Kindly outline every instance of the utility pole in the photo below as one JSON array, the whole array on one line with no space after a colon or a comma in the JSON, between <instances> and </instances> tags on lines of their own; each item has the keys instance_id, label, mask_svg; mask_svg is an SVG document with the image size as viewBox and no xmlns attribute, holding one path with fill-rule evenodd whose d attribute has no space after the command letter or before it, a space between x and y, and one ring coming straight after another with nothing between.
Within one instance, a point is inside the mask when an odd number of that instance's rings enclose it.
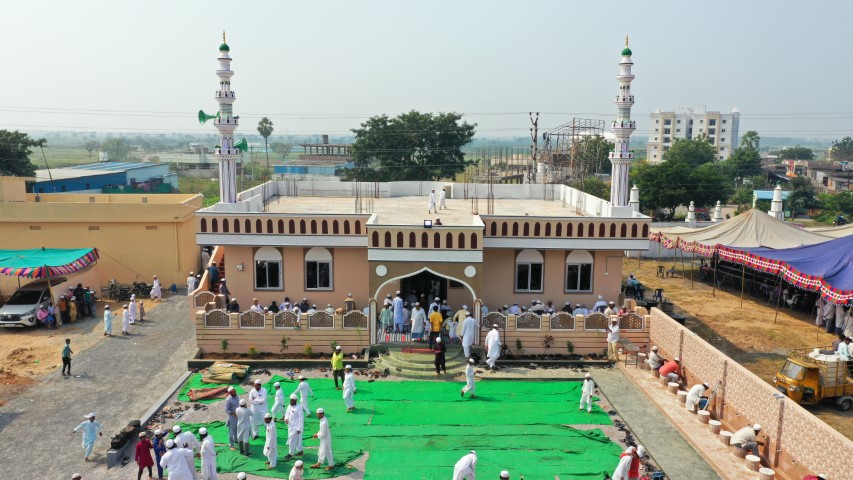
<instances>
[{"instance_id":1,"label":"utility pole","mask_svg":"<svg viewBox=\"0 0 853 480\"><path fill-rule=\"evenodd\" d=\"M529 111L530 120L532 125L530 132L532 142L531 149L531 165L528 174L529 183L535 183L537 169L538 155L538 122L539 112L534 113Z\"/></svg>"}]
</instances>

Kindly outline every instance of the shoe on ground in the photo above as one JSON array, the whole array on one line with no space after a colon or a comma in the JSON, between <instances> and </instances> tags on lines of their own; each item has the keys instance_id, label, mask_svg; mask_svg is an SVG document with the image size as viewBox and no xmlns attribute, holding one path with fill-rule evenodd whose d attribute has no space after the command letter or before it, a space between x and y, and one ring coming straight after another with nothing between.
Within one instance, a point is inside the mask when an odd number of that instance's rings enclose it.
<instances>
[{"instance_id":1,"label":"shoe on ground","mask_svg":"<svg viewBox=\"0 0 853 480\"><path fill-rule=\"evenodd\" d=\"M330 471L334 469L334 467L333 466L329 466L324 469L326 471Z\"/></svg>"},{"instance_id":2,"label":"shoe on ground","mask_svg":"<svg viewBox=\"0 0 853 480\"><path fill-rule=\"evenodd\" d=\"M321 464L319 463L318 463L311 465L310 468L315 469L317 469L321 468Z\"/></svg>"}]
</instances>

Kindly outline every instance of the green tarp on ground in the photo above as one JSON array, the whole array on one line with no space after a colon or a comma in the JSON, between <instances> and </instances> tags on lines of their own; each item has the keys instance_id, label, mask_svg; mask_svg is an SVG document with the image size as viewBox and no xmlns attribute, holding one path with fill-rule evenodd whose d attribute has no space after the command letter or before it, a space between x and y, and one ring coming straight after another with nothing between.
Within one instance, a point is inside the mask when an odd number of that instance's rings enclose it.
<instances>
[{"instance_id":1,"label":"green tarp on ground","mask_svg":"<svg viewBox=\"0 0 853 480\"><path fill-rule=\"evenodd\" d=\"M471 449L476 450L479 458L477 472L483 478L496 478L501 470L508 469L515 479L522 473L527 480L560 478L569 479L600 479L615 468L621 449L596 428L576 429L570 425L611 425L610 417L596 406L591 413L579 411L580 383L556 381L510 381L490 380L477 383L477 399L462 398L459 393L462 383L401 381L357 382L356 409L355 413L346 413L341 394L330 379L310 379L316 397L311 403L312 414L306 421L304 462L308 465L316 462L317 440L310 438L317 430L316 407L323 407L329 419L334 456L339 468L331 472L306 469L306 478L327 478L339 476L352 471L344 464L369 451L364 478L368 480L403 479L445 480L451 477L454 463ZM279 464L275 470L267 470L262 456L263 436L252 442L253 457L247 459L219 445L217 463L220 472L246 471L261 476L286 478L294 461L280 461L287 454L285 425L281 422L278 426ZM183 426L193 431L205 425L219 444L227 443L227 432L222 422L204 425L198 424ZM281 385L287 398L295 387L295 382Z\"/></svg>"}]
</instances>

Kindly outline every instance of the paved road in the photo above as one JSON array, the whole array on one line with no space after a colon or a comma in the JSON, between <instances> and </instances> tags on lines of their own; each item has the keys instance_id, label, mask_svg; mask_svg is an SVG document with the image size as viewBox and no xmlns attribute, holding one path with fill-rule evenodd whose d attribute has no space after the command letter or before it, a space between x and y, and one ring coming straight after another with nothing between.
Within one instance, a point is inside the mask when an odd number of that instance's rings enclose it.
<instances>
[{"instance_id":1,"label":"paved road","mask_svg":"<svg viewBox=\"0 0 853 480\"><path fill-rule=\"evenodd\" d=\"M634 434L638 443L644 445L657 464L671 480L720 479L719 475L662 415L619 369L613 368L606 372L594 374L596 382L607 399L613 406Z\"/></svg>"},{"instance_id":2,"label":"paved road","mask_svg":"<svg viewBox=\"0 0 853 480\"><path fill-rule=\"evenodd\" d=\"M128 421L139 418L186 369L186 359L195 352L194 328L187 315L187 296L175 295L168 298L155 309L147 313L145 322L135 326L131 336L106 338L88 350L74 357L72 364L73 378L62 377L59 371L47 375L40 383L0 408L0 469L4 475L23 479L66 480L76 471L88 478L87 472L106 469L106 452L109 447L109 437L127 425ZM70 435L71 430L91 411L96 412L105 435L96 442L92 462L84 464L80 433ZM114 326L114 332L121 331L119 320Z\"/></svg>"}]
</instances>

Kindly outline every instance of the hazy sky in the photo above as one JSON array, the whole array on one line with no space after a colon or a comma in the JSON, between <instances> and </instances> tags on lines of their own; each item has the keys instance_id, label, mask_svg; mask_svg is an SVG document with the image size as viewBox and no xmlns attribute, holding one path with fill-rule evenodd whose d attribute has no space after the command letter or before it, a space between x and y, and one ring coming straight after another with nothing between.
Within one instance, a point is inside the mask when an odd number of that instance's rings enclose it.
<instances>
[{"instance_id":1,"label":"hazy sky","mask_svg":"<svg viewBox=\"0 0 853 480\"><path fill-rule=\"evenodd\" d=\"M849 94L853 71L850 29L853 7L850 1L793 2L787 1L470 1L170 1L84 1L15 1L0 33L5 46L0 126L37 132L47 130L165 132L214 132L195 121L198 108L215 113L216 62L222 29L226 30L236 73L232 80L243 131L254 131L261 115L272 118L277 134L321 133L344 134L371 115L408 111L458 111L477 124L480 136L525 136L529 127L526 111L541 111L540 129L556 126L576 116L609 119L614 116L619 55L628 32L634 57L637 135L647 135L649 113L658 108L702 107L727 112L736 106L742 112L741 131L756 129L764 136L839 138L853 131L853 98Z\"/></svg>"}]
</instances>

